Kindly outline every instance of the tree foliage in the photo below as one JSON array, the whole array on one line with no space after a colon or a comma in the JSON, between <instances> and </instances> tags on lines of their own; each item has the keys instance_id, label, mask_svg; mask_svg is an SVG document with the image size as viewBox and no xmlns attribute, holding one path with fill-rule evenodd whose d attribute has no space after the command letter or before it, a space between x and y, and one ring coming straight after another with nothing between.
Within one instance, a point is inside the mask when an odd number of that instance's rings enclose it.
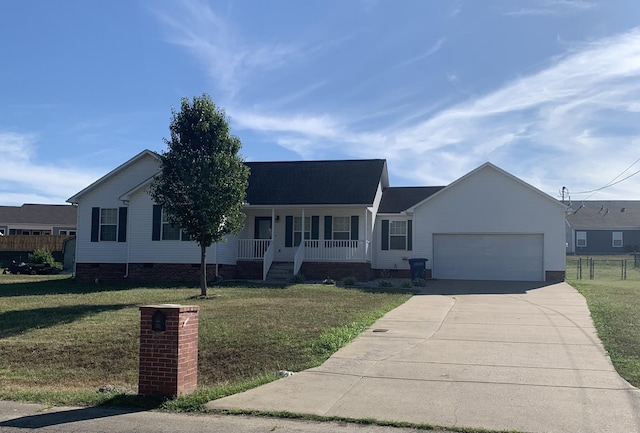
<instances>
[{"instance_id":1,"label":"tree foliage","mask_svg":"<svg viewBox=\"0 0 640 433\"><path fill-rule=\"evenodd\" d=\"M242 209L246 195L249 170L240 156L241 140L230 133L229 125L225 112L214 104L207 94L190 99L182 98L180 112L173 109L170 125L170 140L164 139L169 149L161 154L161 171L152 184L150 194L157 204L161 205L168 221L179 228L201 247L201 292L204 297L207 289L206 272L206 248L216 242L223 241L226 234L236 234L243 228L244 216Z\"/></svg>"}]
</instances>

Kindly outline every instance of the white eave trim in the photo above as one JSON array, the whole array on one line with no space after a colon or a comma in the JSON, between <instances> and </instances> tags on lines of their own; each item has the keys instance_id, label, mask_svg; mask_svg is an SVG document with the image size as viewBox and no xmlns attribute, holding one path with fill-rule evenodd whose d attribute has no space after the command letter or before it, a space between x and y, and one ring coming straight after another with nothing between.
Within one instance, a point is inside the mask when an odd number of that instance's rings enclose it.
<instances>
[{"instance_id":1,"label":"white eave trim","mask_svg":"<svg viewBox=\"0 0 640 433\"><path fill-rule=\"evenodd\" d=\"M65 201L69 203L77 204L80 197L88 192L109 178L110 178L128 167L140 159L146 156L151 156L159 160L159 156L157 153L147 149L146 149L136 155L113 170L109 172L82 190Z\"/></svg>"},{"instance_id":2,"label":"white eave trim","mask_svg":"<svg viewBox=\"0 0 640 433\"><path fill-rule=\"evenodd\" d=\"M526 187L537 194L545 198L561 208L566 212L568 206L519 178L511 174L489 162L487 162L461 177L425 199L404 211L408 213L413 213L416 208L447 192L456 185L471 177L480 171L486 168L491 168L499 173L516 182Z\"/></svg>"}]
</instances>

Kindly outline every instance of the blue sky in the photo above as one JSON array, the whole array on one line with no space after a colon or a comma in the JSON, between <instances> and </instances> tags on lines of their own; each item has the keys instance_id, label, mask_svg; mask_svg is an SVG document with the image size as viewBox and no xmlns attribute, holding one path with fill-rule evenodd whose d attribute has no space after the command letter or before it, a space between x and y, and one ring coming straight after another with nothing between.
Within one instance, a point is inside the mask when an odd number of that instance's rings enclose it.
<instances>
[{"instance_id":1,"label":"blue sky","mask_svg":"<svg viewBox=\"0 0 640 433\"><path fill-rule=\"evenodd\" d=\"M172 106L179 107L180 99L208 93L229 115L233 133L243 141L242 156L251 161L318 159L387 158L392 185L446 185L488 160L553 196L565 185L573 199L640 199L640 173L595 194L580 194L622 179L640 170L640 3L636 0L285 0L258 1L150 0L83 1L79 0L0 0L0 205L60 203L145 148L163 152Z\"/></svg>"}]
</instances>

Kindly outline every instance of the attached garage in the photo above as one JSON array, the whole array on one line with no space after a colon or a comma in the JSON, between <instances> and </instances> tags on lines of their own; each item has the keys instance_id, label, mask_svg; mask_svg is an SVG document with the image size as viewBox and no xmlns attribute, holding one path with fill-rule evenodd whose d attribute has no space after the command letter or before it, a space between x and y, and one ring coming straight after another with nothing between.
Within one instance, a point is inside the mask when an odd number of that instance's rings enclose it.
<instances>
[{"instance_id":1,"label":"attached garage","mask_svg":"<svg viewBox=\"0 0 640 433\"><path fill-rule=\"evenodd\" d=\"M565 206L554 198L493 165L486 163L403 212L412 220L412 257L427 258L427 276L439 279L527 281L553 281L565 278Z\"/></svg>"},{"instance_id":2,"label":"attached garage","mask_svg":"<svg viewBox=\"0 0 640 433\"><path fill-rule=\"evenodd\" d=\"M475 233L471 234L433 234L433 262L432 267L433 277L439 279L485 280L534 281L544 280L544 263L543 234L482 234Z\"/></svg>"}]
</instances>

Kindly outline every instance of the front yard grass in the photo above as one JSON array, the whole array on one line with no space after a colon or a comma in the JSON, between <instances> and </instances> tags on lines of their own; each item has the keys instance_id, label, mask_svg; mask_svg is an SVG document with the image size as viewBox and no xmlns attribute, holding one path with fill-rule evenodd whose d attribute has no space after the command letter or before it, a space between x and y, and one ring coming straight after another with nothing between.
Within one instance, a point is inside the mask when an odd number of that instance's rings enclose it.
<instances>
[{"instance_id":1,"label":"front yard grass","mask_svg":"<svg viewBox=\"0 0 640 433\"><path fill-rule=\"evenodd\" d=\"M579 280L572 279L567 281L585 297L600 338L616 369L623 378L636 387L640 387L640 282L627 280L591 280L587 279Z\"/></svg>"},{"instance_id":2,"label":"front yard grass","mask_svg":"<svg viewBox=\"0 0 640 433\"><path fill-rule=\"evenodd\" d=\"M384 314L407 300L411 294L374 290L346 289L333 286L302 284L284 287L253 286L244 284L212 286L209 290L215 297L208 299L192 299L200 293L197 287L135 287L83 284L64 276L24 276L0 275L0 398L37 401L52 404L98 405L108 403L149 405L144 400L119 394L97 392L100 387L107 384L134 394L137 385L140 305L169 303L200 306L199 349L199 388L193 395L165 403L165 407L180 410L197 410L204 402L276 379L277 370L298 371L318 365L332 353Z\"/></svg>"}]
</instances>

